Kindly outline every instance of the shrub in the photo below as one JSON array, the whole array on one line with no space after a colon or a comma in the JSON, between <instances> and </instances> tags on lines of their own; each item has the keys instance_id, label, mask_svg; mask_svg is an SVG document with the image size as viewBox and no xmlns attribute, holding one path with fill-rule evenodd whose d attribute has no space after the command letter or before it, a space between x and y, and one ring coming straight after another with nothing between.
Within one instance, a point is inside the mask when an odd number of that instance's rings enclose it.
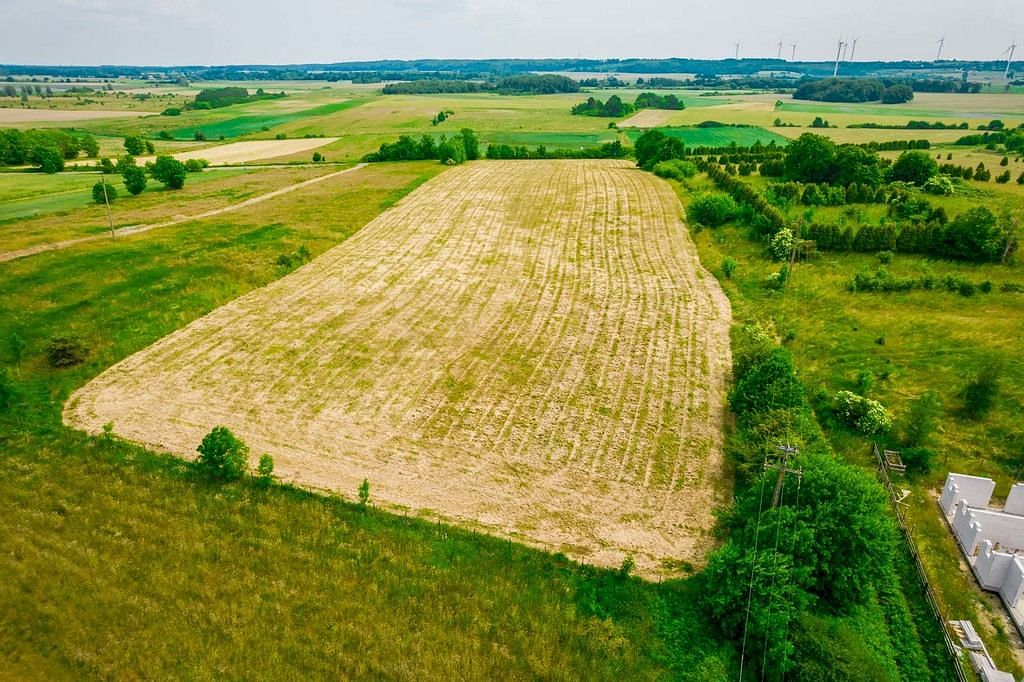
<instances>
[{"instance_id":1,"label":"shrub","mask_svg":"<svg viewBox=\"0 0 1024 682\"><path fill-rule=\"evenodd\" d=\"M128 136L124 138L123 145L128 155L137 156L144 153L145 147L142 139L137 136Z\"/></svg>"},{"instance_id":2,"label":"shrub","mask_svg":"<svg viewBox=\"0 0 1024 682\"><path fill-rule=\"evenodd\" d=\"M370 485L368 479L364 479L357 491L358 499L358 503L360 507L365 509L370 500Z\"/></svg>"},{"instance_id":3,"label":"shrub","mask_svg":"<svg viewBox=\"0 0 1024 682\"><path fill-rule=\"evenodd\" d=\"M951 196L954 192L954 184L949 176L940 174L932 177L927 180L922 187L924 191L934 195Z\"/></svg>"},{"instance_id":4,"label":"shrub","mask_svg":"<svg viewBox=\"0 0 1024 682\"><path fill-rule=\"evenodd\" d=\"M199 172L210 165L206 159L188 159L183 163L187 172Z\"/></svg>"},{"instance_id":5,"label":"shrub","mask_svg":"<svg viewBox=\"0 0 1024 682\"><path fill-rule=\"evenodd\" d=\"M13 404L15 396L15 391L14 384L7 372L6 368L0 368L0 411L5 411Z\"/></svg>"},{"instance_id":6,"label":"shrub","mask_svg":"<svg viewBox=\"0 0 1024 682\"><path fill-rule=\"evenodd\" d=\"M130 194L137 195L144 191L148 183L146 171L142 168L133 164L123 169L121 174L126 188Z\"/></svg>"},{"instance_id":7,"label":"shrub","mask_svg":"<svg viewBox=\"0 0 1024 682\"><path fill-rule=\"evenodd\" d=\"M933 391L928 391L917 398L913 401L902 425L903 441L907 446L922 446L929 442L932 434L937 425L942 413L942 407L937 393Z\"/></svg>"},{"instance_id":8,"label":"shrub","mask_svg":"<svg viewBox=\"0 0 1024 682\"><path fill-rule=\"evenodd\" d=\"M245 443L236 437L227 427L217 426L205 437L197 449L199 455L195 462L196 469L207 479L225 481L236 480L244 474L246 468L248 455L248 448Z\"/></svg>"},{"instance_id":9,"label":"shrub","mask_svg":"<svg viewBox=\"0 0 1024 682\"><path fill-rule=\"evenodd\" d=\"M777 260L788 260L792 251L795 241L792 231L787 228L783 228L773 235L770 241L769 249L773 257Z\"/></svg>"},{"instance_id":10,"label":"shrub","mask_svg":"<svg viewBox=\"0 0 1024 682\"><path fill-rule=\"evenodd\" d=\"M999 184L1005 184L1010 182L1011 176L1010 169L1006 169L1003 173L996 177L996 182Z\"/></svg>"},{"instance_id":11,"label":"shrub","mask_svg":"<svg viewBox=\"0 0 1024 682\"><path fill-rule=\"evenodd\" d=\"M968 381L962 392L966 414L973 419L979 419L985 416L992 408L999 391L999 381L1002 367L997 363L993 362L988 364L975 376Z\"/></svg>"},{"instance_id":12,"label":"shrub","mask_svg":"<svg viewBox=\"0 0 1024 682\"><path fill-rule=\"evenodd\" d=\"M730 257L725 257L722 262L721 267L723 275L726 279L730 279L736 270L738 265L734 259Z\"/></svg>"},{"instance_id":13,"label":"shrub","mask_svg":"<svg viewBox=\"0 0 1024 682\"><path fill-rule=\"evenodd\" d=\"M200 130L195 130L193 137L195 141L204 141L207 139L205 133Z\"/></svg>"},{"instance_id":14,"label":"shrub","mask_svg":"<svg viewBox=\"0 0 1024 682\"><path fill-rule=\"evenodd\" d=\"M865 435L873 435L889 431L892 426L892 420L886 409L878 402L844 390L836 393L834 399L836 414L848 425Z\"/></svg>"},{"instance_id":15,"label":"shrub","mask_svg":"<svg viewBox=\"0 0 1024 682\"><path fill-rule=\"evenodd\" d=\"M919 186L923 185L938 172L938 165L930 155L921 151L907 151L902 153L895 163L890 168L890 180L906 182Z\"/></svg>"},{"instance_id":16,"label":"shrub","mask_svg":"<svg viewBox=\"0 0 1024 682\"><path fill-rule=\"evenodd\" d=\"M158 133L158 137L162 140L173 140L173 135L169 131L163 130Z\"/></svg>"},{"instance_id":17,"label":"shrub","mask_svg":"<svg viewBox=\"0 0 1024 682\"><path fill-rule=\"evenodd\" d=\"M712 227L717 227L736 217L739 212L739 206L731 196L723 193L706 193L700 195L693 200L688 208L689 217L699 222Z\"/></svg>"},{"instance_id":18,"label":"shrub","mask_svg":"<svg viewBox=\"0 0 1024 682\"><path fill-rule=\"evenodd\" d=\"M181 113L181 109L176 107L171 107L164 110L161 115L166 116L179 116Z\"/></svg>"},{"instance_id":19,"label":"shrub","mask_svg":"<svg viewBox=\"0 0 1024 682\"><path fill-rule=\"evenodd\" d=\"M767 352L750 366L736 382L730 394L729 400L732 410L738 415L750 412L765 412L776 409L800 407L806 403L803 386L795 376L791 355L785 349L777 347Z\"/></svg>"},{"instance_id":20,"label":"shrub","mask_svg":"<svg viewBox=\"0 0 1024 682\"><path fill-rule=\"evenodd\" d=\"M925 474L929 473L934 465L936 458L936 454L932 449L925 447L912 447L901 450L901 459L909 472Z\"/></svg>"},{"instance_id":21,"label":"shrub","mask_svg":"<svg viewBox=\"0 0 1024 682\"><path fill-rule=\"evenodd\" d=\"M658 177L674 179L679 181L693 177L697 172L697 167L691 162L680 159L673 159L660 162L654 166L653 171Z\"/></svg>"},{"instance_id":22,"label":"shrub","mask_svg":"<svg viewBox=\"0 0 1024 682\"><path fill-rule=\"evenodd\" d=\"M257 469L257 482L264 487L268 486L273 479L274 461L270 454L264 454L260 457Z\"/></svg>"},{"instance_id":23,"label":"shrub","mask_svg":"<svg viewBox=\"0 0 1024 682\"><path fill-rule=\"evenodd\" d=\"M312 161L315 163L319 163L323 161L324 159L321 153L319 152L314 152L312 156Z\"/></svg>"},{"instance_id":24,"label":"shrub","mask_svg":"<svg viewBox=\"0 0 1024 682\"><path fill-rule=\"evenodd\" d=\"M187 171L185 165L181 162L174 158L169 156L157 156L155 163L150 167L150 172L153 177L170 189L178 189L182 188L185 182Z\"/></svg>"},{"instance_id":25,"label":"shrub","mask_svg":"<svg viewBox=\"0 0 1024 682\"><path fill-rule=\"evenodd\" d=\"M51 367L58 368L64 368L80 364L86 359L87 352L83 343L76 337L68 335L59 335L51 338L48 343L46 349L47 360Z\"/></svg>"},{"instance_id":26,"label":"shrub","mask_svg":"<svg viewBox=\"0 0 1024 682\"><path fill-rule=\"evenodd\" d=\"M92 197L94 202L100 204L108 203L108 201L112 203L117 197L117 192L115 186L102 182L97 182L92 189Z\"/></svg>"}]
</instances>

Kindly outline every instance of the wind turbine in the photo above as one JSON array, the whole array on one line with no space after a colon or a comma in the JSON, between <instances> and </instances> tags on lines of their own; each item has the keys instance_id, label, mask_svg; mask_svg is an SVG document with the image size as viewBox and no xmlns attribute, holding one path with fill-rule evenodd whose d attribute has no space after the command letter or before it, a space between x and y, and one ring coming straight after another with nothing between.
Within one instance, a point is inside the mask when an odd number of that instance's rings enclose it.
<instances>
[{"instance_id":1,"label":"wind turbine","mask_svg":"<svg viewBox=\"0 0 1024 682\"><path fill-rule=\"evenodd\" d=\"M735 44L735 59L739 60L739 55L740 43L738 42L736 43Z\"/></svg>"},{"instance_id":2,"label":"wind turbine","mask_svg":"<svg viewBox=\"0 0 1024 682\"><path fill-rule=\"evenodd\" d=\"M797 46L797 42L793 42L791 45L792 48L791 61L795 61L795 54Z\"/></svg>"},{"instance_id":3,"label":"wind turbine","mask_svg":"<svg viewBox=\"0 0 1024 682\"><path fill-rule=\"evenodd\" d=\"M849 61L854 61L854 57L857 44L859 37L855 37L852 41L852 47L850 53Z\"/></svg>"},{"instance_id":4,"label":"wind turbine","mask_svg":"<svg viewBox=\"0 0 1024 682\"><path fill-rule=\"evenodd\" d=\"M1004 72L1004 78L1008 80L1008 76L1013 58L1015 50L1017 46L1015 42L1015 37L1010 47L1005 51L1001 54L1008 54L1006 68Z\"/></svg>"},{"instance_id":5,"label":"wind turbine","mask_svg":"<svg viewBox=\"0 0 1024 682\"><path fill-rule=\"evenodd\" d=\"M938 51L935 60L937 62L940 60L942 52L946 35L945 32L942 37L937 41L938 47Z\"/></svg>"},{"instance_id":6,"label":"wind turbine","mask_svg":"<svg viewBox=\"0 0 1024 682\"><path fill-rule=\"evenodd\" d=\"M781 38L780 36L780 40L777 45L778 49L777 59L781 60L781 58L783 43Z\"/></svg>"},{"instance_id":7,"label":"wind turbine","mask_svg":"<svg viewBox=\"0 0 1024 682\"><path fill-rule=\"evenodd\" d=\"M847 49L849 46L849 42L843 42L842 45L842 56L840 61L846 62L846 57Z\"/></svg>"},{"instance_id":8,"label":"wind turbine","mask_svg":"<svg viewBox=\"0 0 1024 682\"><path fill-rule=\"evenodd\" d=\"M837 45L837 50L834 70L833 77L837 77L841 53L845 44L841 37Z\"/></svg>"}]
</instances>

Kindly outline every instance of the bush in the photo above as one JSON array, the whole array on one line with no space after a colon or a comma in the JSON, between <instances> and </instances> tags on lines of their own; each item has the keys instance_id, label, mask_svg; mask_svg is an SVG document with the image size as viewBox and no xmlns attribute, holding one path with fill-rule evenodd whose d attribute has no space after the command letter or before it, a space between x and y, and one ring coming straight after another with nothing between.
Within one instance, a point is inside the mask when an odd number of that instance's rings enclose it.
<instances>
[{"instance_id":1,"label":"bush","mask_svg":"<svg viewBox=\"0 0 1024 682\"><path fill-rule=\"evenodd\" d=\"M974 377L968 381L963 390L964 405L966 414L973 419L979 419L985 416L994 405L999 391L999 382L1001 371L1000 363L989 363Z\"/></svg>"},{"instance_id":2,"label":"bush","mask_svg":"<svg viewBox=\"0 0 1024 682\"><path fill-rule=\"evenodd\" d=\"M321 153L319 152L314 152L312 156L312 161L315 163L319 163L323 161L324 159Z\"/></svg>"},{"instance_id":3,"label":"bush","mask_svg":"<svg viewBox=\"0 0 1024 682\"><path fill-rule=\"evenodd\" d=\"M903 424L903 442L908 446L923 446L929 442L942 414L942 407L938 395L933 391L929 391L916 398L912 403Z\"/></svg>"},{"instance_id":4,"label":"bush","mask_svg":"<svg viewBox=\"0 0 1024 682\"><path fill-rule=\"evenodd\" d=\"M50 366L56 368L63 368L81 364L87 356L87 352L83 343L76 337L68 335L60 335L50 338L46 348L46 357Z\"/></svg>"},{"instance_id":5,"label":"bush","mask_svg":"<svg viewBox=\"0 0 1024 682\"><path fill-rule=\"evenodd\" d=\"M189 159L184 162L185 168L187 172L199 172L210 165L208 161L204 159Z\"/></svg>"},{"instance_id":6,"label":"bush","mask_svg":"<svg viewBox=\"0 0 1024 682\"><path fill-rule=\"evenodd\" d=\"M732 257L727 257L722 260L721 268L723 275L726 279L731 279L738 266L737 262Z\"/></svg>"},{"instance_id":7,"label":"bush","mask_svg":"<svg viewBox=\"0 0 1024 682\"><path fill-rule=\"evenodd\" d=\"M173 157L167 156L157 156L155 163L150 167L150 172L153 177L170 189L179 189L183 187L186 178L187 170L184 164Z\"/></svg>"},{"instance_id":8,"label":"bush","mask_svg":"<svg viewBox=\"0 0 1024 682\"><path fill-rule=\"evenodd\" d=\"M907 182L921 187L933 176L938 172L938 166L934 159L927 153L919 151L907 151L902 153L895 163L890 167L890 180Z\"/></svg>"},{"instance_id":9,"label":"bush","mask_svg":"<svg viewBox=\"0 0 1024 682\"><path fill-rule=\"evenodd\" d=\"M892 420L886 409L878 402L844 390L836 393L834 399L836 414L848 425L867 436L888 432L892 426Z\"/></svg>"},{"instance_id":10,"label":"bush","mask_svg":"<svg viewBox=\"0 0 1024 682\"><path fill-rule=\"evenodd\" d=\"M274 462L270 454L264 454L260 457L257 469L257 475L256 479L259 484L265 487L269 485L273 479Z\"/></svg>"},{"instance_id":11,"label":"bush","mask_svg":"<svg viewBox=\"0 0 1024 682\"><path fill-rule=\"evenodd\" d=\"M936 454L932 449L925 447L912 447L901 450L901 458L908 472L926 474L932 470L936 459Z\"/></svg>"},{"instance_id":12,"label":"bush","mask_svg":"<svg viewBox=\"0 0 1024 682\"><path fill-rule=\"evenodd\" d=\"M368 479L364 479L357 491L358 499L358 503L360 507L365 509L370 500L370 485Z\"/></svg>"},{"instance_id":13,"label":"bush","mask_svg":"<svg viewBox=\"0 0 1024 682\"><path fill-rule=\"evenodd\" d=\"M181 113L181 109L176 107L171 107L164 110L161 115L166 116L179 116Z\"/></svg>"},{"instance_id":14,"label":"bush","mask_svg":"<svg viewBox=\"0 0 1024 682\"><path fill-rule=\"evenodd\" d=\"M222 426L217 426L205 437L197 449L199 455L195 462L196 469L207 479L224 481L237 480L244 474L246 468L248 456L248 447L227 428Z\"/></svg>"},{"instance_id":15,"label":"bush","mask_svg":"<svg viewBox=\"0 0 1024 682\"><path fill-rule=\"evenodd\" d=\"M200 130L195 130L193 137L195 141L204 141L207 139L205 133Z\"/></svg>"},{"instance_id":16,"label":"bush","mask_svg":"<svg viewBox=\"0 0 1024 682\"><path fill-rule=\"evenodd\" d=\"M954 184L949 176L940 174L933 176L926 181L922 187L923 191L934 195L949 196L953 195L954 191Z\"/></svg>"},{"instance_id":17,"label":"bush","mask_svg":"<svg viewBox=\"0 0 1024 682\"><path fill-rule=\"evenodd\" d=\"M665 178L673 179L681 181L692 177L696 175L698 169L693 163L680 159L673 159L657 163L653 169L654 174L660 177Z\"/></svg>"},{"instance_id":18,"label":"bush","mask_svg":"<svg viewBox=\"0 0 1024 682\"><path fill-rule=\"evenodd\" d=\"M5 411L13 404L15 396L15 387L7 372L6 368L0 368L0 411Z\"/></svg>"},{"instance_id":19,"label":"bush","mask_svg":"<svg viewBox=\"0 0 1024 682\"><path fill-rule=\"evenodd\" d=\"M769 249L774 259L782 261L788 260L792 252L795 241L792 231L787 228L783 228L773 235L770 241Z\"/></svg>"},{"instance_id":20,"label":"bush","mask_svg":"<svg viewBox=\"0 0 1024 682\"><path fill-rule=\"evenodd\" d=\"M113 202L117 197L117 192L114 186L101 181L102 182L95 183L92 189L92 197L94 202L100 204L104 204L108 202Z\"/></svg>"},{"instance_id":21,"label":"bush","mask_svg":"<svg viewBox=\"0 0 1024 682\"><path fill-rule=\"evenodd\" d=\"M720 226L739 215L739 206L731 196L721 193L704 193L695 198L688 207L688 215L696 221L712 227Z\"/></svg>"},{"instance_id":22,"label":"bush","mask_svg":"<svg viewBox=\"0 0 1024 682\"><path fill-rule=\"evenodd\" d=\"M137 136L128 136L124 138L123 145L128 155L134 156L138 156L144 153L145 147L142 139Z\"/></svg>"},{"instance_id":23,"label":"bush","mask_svg":"<svg viewBox=\"0 0 1024 682\"><path fill-rule=\"evenodd\" d=\"M144 191L148 183L146 171L142 168L133 164L124 168L121 174L126 188L130 194L137 195Z\"/></svg>"}]
</instances>

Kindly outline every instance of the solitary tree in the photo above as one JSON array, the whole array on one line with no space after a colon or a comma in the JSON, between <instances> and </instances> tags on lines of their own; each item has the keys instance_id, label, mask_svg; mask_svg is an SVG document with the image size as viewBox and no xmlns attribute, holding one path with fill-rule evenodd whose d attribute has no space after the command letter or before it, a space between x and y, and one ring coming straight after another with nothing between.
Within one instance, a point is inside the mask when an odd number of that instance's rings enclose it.
<instances>
[{"instance_id":1,"label":"solitary tree","mask_svg":"<svg viewBox=\"0 0 1024 682\"><path fill-rule=\"evenodd\" d=\"M101 181L96 183L92 189L92 197L95 203L100 204L106 204L114 201L117 196L116 188L114 186Z\"/></svg>"},{"instance_id":2,"label":"solitary tree","mask_svg":"<svg viewBox=\"0 0 1024 682\"><path fill-rule=\"evenodd\" d=\"M139 195L146 187L148 182L145 170L142 168L133 164L133 165L123 168L122 175L125 186L129 193L133 195Z\"/></svg>"},{"instance_id":3,"label":"solitary tree","mask_svg":"<svg viewBox=\"0 0 1024 682\"><path fill-rule=\"evenodd\" d=\"M248 457L248 448L244 442L239 439L226 427L218 426L213 429L203 440L197 449L199 455L195 463L196 468L206 477L213 480L236 480L244 474Z\"/></svg>"},{"instance_id":4,"label":"solitary tree","mask_svg":"<svg viewBox=\"0 0 1024 682\"><path fill-rule=\"evenodd\" d=\"M187 173L187 169L183 163L169 156L158 156L155 162L152 166L150 172L153 177L170 189L180 189L184 185Z\"/></svg>"},{"instance_id":5,"label":"solitary tree","mask_svg":"<svg viewBox=\"0 0 1024 682\"><path fill-rule=\"evenodd\" d=\"M137 156L143 154L145 150L145 147L142 139L137 136L129 136L124 139L123 144L128 154L132 156Z\"/></svg>"}]
</instances>

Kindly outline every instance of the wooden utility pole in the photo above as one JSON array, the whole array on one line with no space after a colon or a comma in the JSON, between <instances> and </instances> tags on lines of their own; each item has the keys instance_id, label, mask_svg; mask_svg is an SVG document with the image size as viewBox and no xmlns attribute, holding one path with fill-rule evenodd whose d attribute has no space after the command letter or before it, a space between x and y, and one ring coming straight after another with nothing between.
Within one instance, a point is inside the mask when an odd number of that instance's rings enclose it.
<instances>
[{"instance_id":1,"label":"wooden utility pole","mask_svg":"<svg viewBox=\"0 0 1024 682\"><path fill-rule=\"evenodd\" d=\"M788 472L802 478L802 469L798 468L788 468L788 459L791 454L799 454L799 449L795 446L791 446L787 441L787 445L779 445L777 449L783 453L781 461L774 465L769 465L766 459L765 465L765 469L774 469L778 471L778 474L772 500L771 508L776 508L780 501L785 476Z\"/></svg>"},{"instance_id":2,"label":"wooden utility pole","mask_svg":"<svg viewBox=\"0 0 1024 682\"><path fill-rule=\"evenodd\" d=\"M108 217L108 224L110 231L112 240L115 240L115 233L112 221L109 199L107 191L107 184L105 181L105 173L101 173L101 181L107 217Z\"/></svg>"}]
</instances>

